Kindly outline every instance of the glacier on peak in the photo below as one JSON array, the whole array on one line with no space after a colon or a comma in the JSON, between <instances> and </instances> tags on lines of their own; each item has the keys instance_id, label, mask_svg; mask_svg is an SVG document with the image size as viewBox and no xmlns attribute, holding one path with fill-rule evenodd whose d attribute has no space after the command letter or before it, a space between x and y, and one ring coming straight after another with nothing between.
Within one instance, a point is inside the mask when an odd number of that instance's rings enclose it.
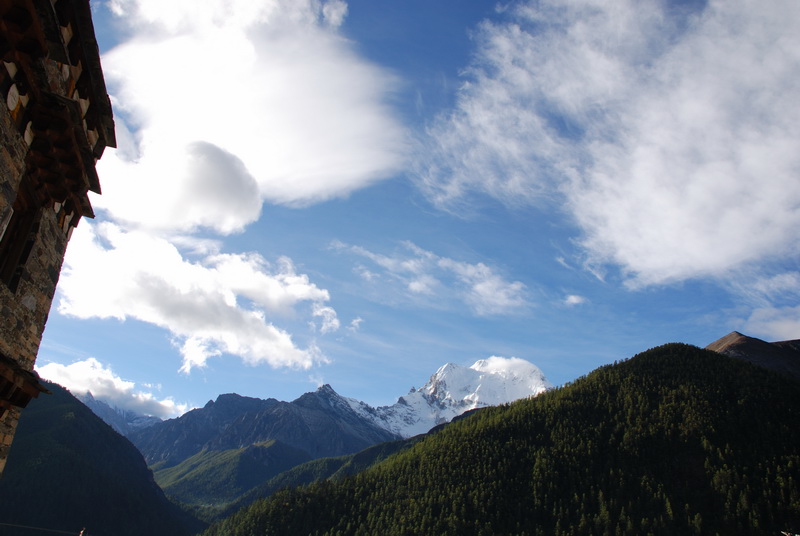
<instances>
[{"instance_id":1,"label":"glacier on peak","mask_svg":"<svg viewBox=\"0 0 800 536\"><path fill-rule=\"evenodd\" d=\"M448 363L439 368L420 389L411 388L408 394L400 397L394 405L375 408L354 399L346 399L354 410L389 431L404 437L409 437L427 432L436 425L444 423L472 409L501 404L537 395L552 387L542 372L536 365L519 358L492 357L478 361L469 367Z\"/></svg>"}]
</instances>

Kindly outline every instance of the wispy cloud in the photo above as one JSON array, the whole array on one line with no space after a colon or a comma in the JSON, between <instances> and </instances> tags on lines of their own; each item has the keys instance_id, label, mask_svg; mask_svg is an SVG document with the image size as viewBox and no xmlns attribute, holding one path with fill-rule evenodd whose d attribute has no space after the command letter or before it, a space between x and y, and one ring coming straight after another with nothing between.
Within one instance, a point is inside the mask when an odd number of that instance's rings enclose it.
<instances>
[{"instance_id":1,"label":"wispy cloud","mask_svg":"<svg viewBox=\"0 0 800 536\"><path fill-rule=\"evenodd\" d=\"M68 365L49 363L36 367L37 372L44 378L64 386L75 394L85 394L90 391L94 397L117 407L142 414L165 418L175 417L186 412L190 407L186 404L178 403L170 397L159 399L146 388L152 390L152 386L145 385L137 386L134 382L125 380L114 373L110 366L104 365L95 358L88 358Z\"/></svg>"},{"instance_id":2,"label":"wispy cloud","mask_svg":"<svg viewBox=\"0 0 800 536\"><path fill-rule=\"evenodd\" d=\"M771 307L755 308L745 323L746 332L766 338L768 340L792 340L797 339L800 332L800 306L788 306L784 307Z\"/></svg>"},{"instance_id":3,"label":"wispy cloud","mask_svg":"<svg viewBox=\"0 0 800 536\"><path fill-rule=\"evenodd\" d=\"M347 328L350 331L354 333L359 331L363 322L363 318L359 317L355 317L350 323Z\"/></svg>"},{"instance_id":4,"label":"wispy cloud","mask_svg":"<svg viewBox=\"0 0 800 536\"><path fill-rule=\"evenodd\" d=\"M563 303L568 306L575 306L583 304L587 302L587 299L583 296L571 294L565 297Z\"/></svg>"},{"instance_id":5,"label":"wispy cloud","mask_svg":"<svg viewBox=\"0 0 800 536\"><path fill-rule=\"evenodd\" d=\"M320 318L321 324L319 327L320 332L324 334L337 331L340 327L340 322L335 311L332 307L323 305L319 302L315 302L312 309L312 315L315 317Z\"/></svg>"},{"instance_id":6,"label":"wispy cloud","mask_svg":"<svg viewBox=\"0 0 800 536\"><path fill-rule=\"evenodd\" d=\"M72 238L59 287L58 312L80 318L133 318L165 328L176 338L183 360L181 370L188 373L193 367L203 367L209 358L225 353L238 356L251 366L263 363L276 367L308 368L326 359L312 342L306 349L298 347L288 332L274 325L273 320L287 317L300 311L312 318L321 318L320 332L324 333L337 330L339 325L335 310L327 304L329 292L314 285L306 275L297 273L289 258L282 258L271 264L258 254L211 254L193 261L184 258L179 250L168 241L140 231L126 231L111 223L87 225L87 229Z\"/></svg>"},{"instance_id":7,"label":"wispy cloud","mask_svg":"<svg viewBox=\"0 0 800 536\"><path fill-rule=\"evenodd\" d=\"M677 5L661 1L561 2L547 0L518 5L507 12L505 23L484 23L477 35L478 55L468 70L456 109L431 125L426 144L434 149L420 171L421 185L442 207L465 201L471 193L484 193L516 206L554 199L561 201L581 230L579 241L590 265L618 265L632 288L707 276L726 277L732 269L796 255L800 241L800 181L796 180L800 162L800 109L795 104L800 98L800 5L790 0L756 6L743 0Z\"/></svg>"},{"instance_id":8,"label":"wispy cloud","mask_svg":"<svg viewBox=\"0 0 800 536\"><path fill-rule=\"evenodd\" d=\"M387 286L400 284L403 288L397 292L418 303L438 307L453 299L468 306L475 315L482 316L513 314L530 307L526 286L518 281L509 281L491 267L483 263L470 263L439 256L410 242L402 242L402 251L389 255L376 253L360 246L350 245L337 241L332 244L332 248L351 253L370 261L381 271L377 273L358 265L355 270L368 283L381 286L385 290ZM370 277L363 277L366 272Z\"/></svg>"},{"instance_id":9,"label":"wispy cloud","mask_svg":"<svg viewBox=\"0 0 800 536\"><path fill-rule=\"evenodd\" d=\"M762 276L751 274L739 277L731 283L732 290L743 298L751 308L748 318L744 320L742 329L748 333L769 340L780 340L797 339L800 332L800 300L800 272L792 271L770 276Z\"/></svg>"}]
</instances>

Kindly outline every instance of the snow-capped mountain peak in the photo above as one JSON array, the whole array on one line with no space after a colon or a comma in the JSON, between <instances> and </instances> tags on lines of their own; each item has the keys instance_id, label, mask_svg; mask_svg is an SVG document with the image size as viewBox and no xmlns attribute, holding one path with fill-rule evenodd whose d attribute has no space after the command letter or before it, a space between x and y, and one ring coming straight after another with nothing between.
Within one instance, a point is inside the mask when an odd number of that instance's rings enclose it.
<instances>
[{"instance_id":1,"label":"snow-capped mountain peak","mask_svg":"<svg viewBox=\"0 0 800 536\"><path fill-rule=\"evenodd\" d=\"M361 402L348 399L353 409L394 433L407 437L427 432L431 428L473 409L510 402L519 399L537 395L552 387L538 367L523 359L492 356L478 361L469 367L449 363L439 368L419 390L413 388L394 405L373 408Z\"/></svg>"},{"instance_id":2,"label":"snow-capped mountain peak","mask_svg":"<svg viewBox=\"0 0 800 536\"><path fill-rule=\"evenodd\" d=\"M468 368L451 363L442 366L419 391L447 405L466 406L468 410L483 406L496 405L538 394L551 386L539 368L529 362L519 358L492 357L478 361Z\"/></svg>"}]
</instances>

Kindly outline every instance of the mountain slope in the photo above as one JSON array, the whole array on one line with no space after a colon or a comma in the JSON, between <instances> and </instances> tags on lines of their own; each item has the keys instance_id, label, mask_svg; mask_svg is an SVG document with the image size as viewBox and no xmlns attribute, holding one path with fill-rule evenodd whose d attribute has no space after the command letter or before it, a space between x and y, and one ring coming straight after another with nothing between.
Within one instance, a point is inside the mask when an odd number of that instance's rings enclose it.
<instances>
[{"instance_id":1,"label":"mountain slope","mask_svg":"<svg viewBox=\"0 0 800 536\"><path fill-rule=\"evenodd\" d=\"M252 488L297 465L310 460L310 456L304 452L273 440L268 442L248 446L243 448L220 451L203 451L170 468L155 471L155 480L168 496L173 497L182 503L193 506L213 505L225 505Z\"/></svg>"},{"instance_id":2,"label":"mountain slope","mask_svg":"<svg viewBox=\"0 0 800 536\"><path fill-rule=\"evenodd\" d=\"M116 432L61 386L44 382L52 394L35 398L22 414L3 478L0 482L0 519L5 523L69 531L76 534L85 526L89 534L111 534L119 536L147 534L167 536L188 535L203 527L194 520L189 520L170 503L156 484L141 455L130 442ZM30 531L4 526L1 533L5 536L30 536Z\"/></svg>"},{"instance_id":3,"label":"mountain slope","mask_svg":"<svg viewBox=\"0 0 800 536\"><path fill-rule=\"evenodd\" d=\"M350 479L320 482L301 489L281 491L208 529L206 536L257 534L553 534L685 534L766 535L800 531L800 447L795 439L800 415L800 383L764 369L692 346L673 344L650 350L619 364L604 367L570 385L515 404L485 409L420 440L411 448Z\"/></svg>"},{"instance_id":4,"label":"mountain slope","mask_svg":"<svg viewBox=\"0 0 800 536\"><path fill-rule=\"evenodd\" d=\"M455 417L473 409L502 404L537 395L552 387L540 369L531 363L518 358L491 357L467 367L449 363L439 368L420 390L413 389L393 405L373 408L362 402L348 399L353 409L382 427L402 437L408 437L427 432L435 426L450 421Z\"/></svg>"},{"instance_id":5,"label":"mountain slope","mask_svg":"<svg viewBox=\"0 0 800 536\"><path fill-rule=\"evenodd\" d=\"M423 435L418 435L412 438L380 443L357 453L338 457L316 459L300 464L265 481L260 485L253 488L223 509L214 511L206 510L204 520L213 521L224 518L262 498L268 497L281 489L297 487L328 479L337 479L349 477L369 468L392 455L410 448L417 442L422 439Z\"/></svg>"},{"instance_id":6,"label":"mountain slope","mask_svg":"<svg viewBox=\"0 0 800 536\"><path fill-rule=\"evenodd\" d=\"M199 512L205 521L212 522L229 516L259 499L268 497L277 491L286 488L293 488L328 479L337 479L349 477L367 469L393 455L408 449L428 435L437 433L450 423L446 423L437 426L425 434L421 434L405 439L380 443L353 454L329 458L320 458L300 464L272 478L253 488L223 508L206 508ZM484 408L479 408L456 417L450 422L455 422Z\"/></svg>"},{"instance_id":7,"label":"mountain slope","mask_svg":"<svg viewBox=\"0 0 800 536\"><path fill-rule=\"evenodd\" d=\"M705 348L728 356L744 360L791 376L800 381L800 340L791 340L768 343L760 339L750 337L734 331L709 345Z\"/></svg>"},{"instance_id":8,"label":"mountain slope","mask_svg":"<svg viewBox=\"0 0 800 536\"><path fill-rule=\"evenodd\" d=\"M326 384L313 393L306 393L293 402L280 402L273 399L263 400L231 394L222 395L202 408L191 411L176 419L168 420L132 434L131 439L151 465L157 464L160 469L172 466L204 450L217 451L241 448L264 441L277 440L296 449L305 450L311 457L336 456L356 452L378 442L396 439L397 437L354 412L348 403Z\"/></svg>"},{"instance_id":9,"label":"mountain slope","mask_svg":"<svg viewBox=\"0 0 800 536\"><path fill-rule=\"evenodd\" d=\"M99 417L116 431L126 437L133 432L153 425L162 421L159 418L150 416L142 415L135 412L114 407L102 400L96 399L90 391L83 395L77 395L75 396Z\"/></svg>"},{"instance_id":10,"label":"mountain slope","mask_svg":"<svg viewBox=\"0 0 800 536\"><path fill-rule=\"evenodd\" d=\"M312 458L338 456L357 452L373 444L427 432L433 427L474 408L503 403L538 394L551 387L540 370L534 365L521 359L492 357L478 362L469 368L451 364L441 367L420 390L413 390L392 406L373 408L362 402L340 396L328 385L321 386L316 392L305 394L291 402L280 402L274 399L263 400L232 394L222 395L202 408L193 410L178 418L162 422L131 433L129 437L144 455L147 462L160 470L175 465L200 452L239 449L255 443L274 439L307 452Z\"/></svg>"}]
</instances>

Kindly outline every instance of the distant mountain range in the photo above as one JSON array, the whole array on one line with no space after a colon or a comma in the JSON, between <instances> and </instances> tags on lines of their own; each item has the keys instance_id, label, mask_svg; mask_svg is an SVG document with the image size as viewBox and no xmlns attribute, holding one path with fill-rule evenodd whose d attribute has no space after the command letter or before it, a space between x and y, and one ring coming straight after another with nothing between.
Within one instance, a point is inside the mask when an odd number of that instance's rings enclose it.
<instances>
[{"instance_id":1,"label":"distant mountain range","mask_svg":"<svg viewBox=\"0 0 800 536\"><path fill-rule=\"evenodd\" d=\"M98 416L120 434L127 436L135 431L143 429L163 421L161 418L143 415L133 411L122 409L107 402L95 398L90 391L85 394L80 394L74 395Z\"/></svg>"},{"instance_id":2,"label":"distant mountain range","mask_svg":"<svg viewBox=\"0 0 800 536\"><path fill-rule=\"evenodd\" d=\"M275 440L305 452L312 458L350 454L377 443L420 434L471 409L504 403L538 394L552 387L538 367L522 359L494 357L476 362L470 368L450 363L440 368L420 390L413 389L393 405L375 408L354 399L342 397L328 384L291 402L245 397L235 394L222 395L202 408L195 409L178 418L152 424L130 432L128 436L144 455L149 464L164 468L172 466L202 451L238 449L264 441Z\"/></svg>"},{"instance_id":3,"label":"distant mountain range","mask_svg":"<svg viewBox=\"0 0 800 536\"><path fill-rule=\"evenodd\" d=\"M517 403L481 409L435 433L377 446L347 459L314 460L291 470L297 485L327 471L328 476L306 486L277 489L288 482L279 475L265 492L271 495L213 525L203 536L246 536L254 534L355 534L527 535L556 536L600 534L702 535L707 534L762 536L800 533L800 445L796 440L797 419L800 414L800 383L788 375L687 344L666 344L615 364L604 366L566 386ZM341 469L353 464L358 457L363 463L356 478L336 478Z\"/></svg>"},{"instance_id":4,"label":"distant mountain range","mask_svg":"<svg viewBox=\"0 0 800 536\"><path fill-rule=\"evenodd\" d=\"M291 402L245 397L235 394L225 394L210 402L175 419L167 420L131 434L129 438L142 453L149 464L161 468L171 467L200 452L238 449L269 440L276 440L290 447L304 451L311 458L334 456L356 452L376 443L397 439L397 436L356 414L347 402L326 384L313 393L307 393Z\"/></svg>"},{"instance_id":5,"label":"distant mountain range","mask_svg":"<svg viewBox=\"0 0 800 536\"><path fill-rule=\"evenodd\" d=\"M487 359L468 367L449 364L438 369L423 386L399 398L396 404L376 408L338 394L328 384L291 402L226 394L176 419L159 422L119 410L88 396L85 401L135 442L140 452L60 387L24 412L0 492L0 517L32 526L72 529L81 520L108 533L176 534L197 529L196 521L172 511L144 467L143 455L165 495L206 522L226 518L242 507L285 488L321 481L335 482L380 464L391 483L364 477L380 497L349 489L341 499L339 484L332 484L331 503L312 515L297 506L296 499L311 505L320 497L281 493L286 516L263 518L253 512L273 508L274 503L258 503L250 513L237 515L208 534L237 534L240 526L288 527L298 519L308 520L298 533L345 529L368 521L357 516L368 515L377 533L395 533L393 528L374 523L392 519L388 513L367 503L377 500L391 506L397 488L420 497L414 507L426 509L426 485L452 503L431 507L435 513L460 508L461 513L438 524L407 510L405 533L475 534L525 532L485 515L494 501L487 489L517 489L495 508L517 524L526 522L511 505L524 494L531 471L544 482L542 519L541 534L602 533L605 526L613 533L703 533L716 526L728 534L753 533L738 510L747 511L763 526L799 529L792 521L800 517L798 455L785 449L793 420L776 400L796 396L800 340L769 343L734 332L709 345L711 350L760 366L733 367L687 345L668 345L649 357L607 366L571 386L553 390L539 369L523 360ZM765 480L753 480L753 461L784 483L780 498ZM421 473L413 478L395 467L426 467L432 458L437 484ZM615 489L610 480L591 481L591 471L614 475L624 487ZM505 404L552 390L546 402ZM128 521L146 510L160 525ZM633 528L633 532L604 525L607 515ZM369 506L358 515L340 509L347 502ZM472 495L484 497L484 507L459 502ZM728 499L700 501L701 494L727 493ZM461 477L473 482L458 497L446 495L460 490ZM574 490L578 503L559 495L561 489ZM480 423L467 426L442 424L454 419ZM333 512L335 525L315 524ZM458 519L469 519L482 525L464 526ZM709 488L702 475L715 471ZM738 431L735 438L733 421L749 428ZM684 451L682 442L701 438ZM45 517L37 505L51 504ZM763 376L764 367L782 374ZM721 405L730 406L730 412L717 414ZM563 443L573 433L578 443ZM121 523L130 529L107 529ZM760 410L764 423L752 418ZM661 468L660 459L674 460ZM582 509L584 517L569 517ZM775 418L791 421L784 427ZM731 511L730 500L741 504ZM667 505L662 513L654 504Z\"/></svg>"},{"instance_id":6,"label":"distant mountain range","mask_svg":"<svg viewBox=\"0 0 800 536\"><path fill-rule=\"evenodd\" d=\"M289 402L226 394L178 418L156 423L129 433L128 437L140 451L154 471L156 480L168 494L183 503L220 509L262 482L298 464L312 459L350 455L376 444L421 434L469 410L537 395L551 387L537 366L523 360L492 357L475 363L470 367L448 364L440 368L422 388L412 390L393 405L374 408L362 402L341 396L328 384Z\"/></svg>"},{"instance_id":7,"label":"distant mountain range","mask_svg":"<svg viewBox=\"0 0 800 536\"><path fill-rule=\"evenodd\" d=\"M469 367L449 363L440 367L420 389L412 388L408 394L401 396L395 404L376 408L355 399L341 396L329 385L322 386L317 392L317 396L328 397L331 409L339 406L340 411L348 412L341 404L342 400L359 416L396 436L409 437L426 432L435 426L449 421L454 417L472 409L505 403L539 394L552 387L540 369L528 361L517 358L491 357L477 362ZM126 437L162 422L159 418L122 409L93 396L91 392L76 396L113 428ZM222 403L225 408L221 411L230 416L243 412L260 411L280 402L273 399L264 400L230 394L221 396L210 405ZM215 422L224 416L216 415L210 419ZM314 393L307 393L308 398Z\"/></svg>"}]
</instances>

